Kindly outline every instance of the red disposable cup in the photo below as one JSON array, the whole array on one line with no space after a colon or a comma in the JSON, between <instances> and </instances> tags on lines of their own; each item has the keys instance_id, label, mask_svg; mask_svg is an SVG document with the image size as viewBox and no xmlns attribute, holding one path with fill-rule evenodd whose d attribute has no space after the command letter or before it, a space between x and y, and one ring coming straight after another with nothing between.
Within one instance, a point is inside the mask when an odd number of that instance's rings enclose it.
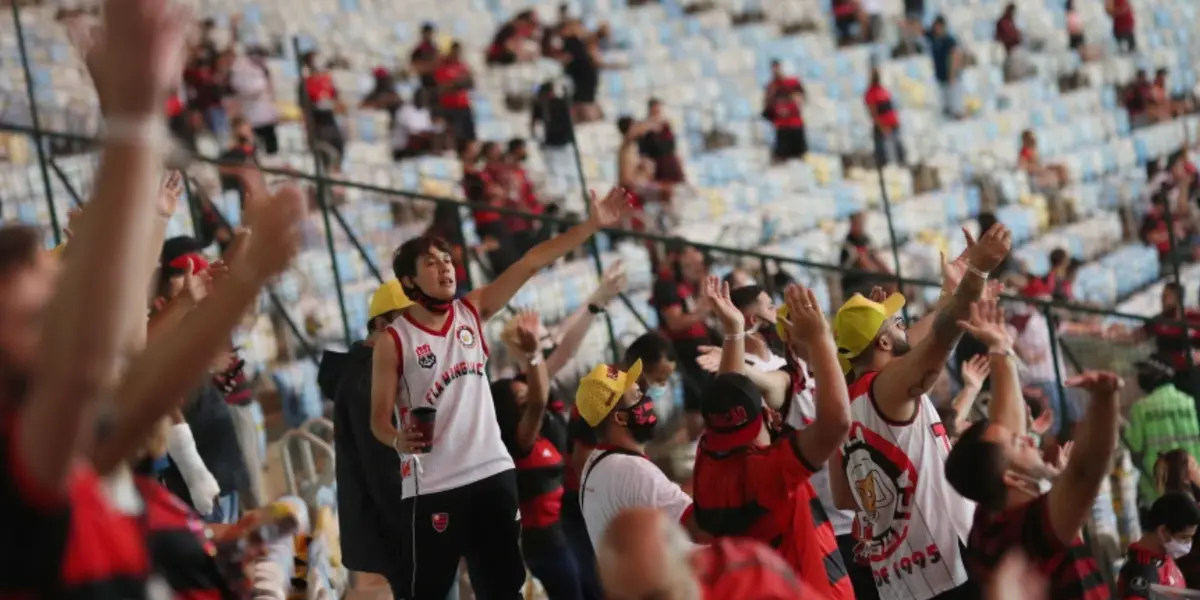
<instances>
[{"instance_id":1,"label":"red disposable cup","mask_svg":"<svg viewBox=\"0 0 1200 600\"><path fill-rule=\"evenodd\" d=\"M421 442L425 444L425 447L417 452L424 453L429 453L432 449L432 444L436 419L436 408L430 407L416 407L410 413L412 419L412 423L415 428L422 436Z\"/></svg>"}]
</instances>

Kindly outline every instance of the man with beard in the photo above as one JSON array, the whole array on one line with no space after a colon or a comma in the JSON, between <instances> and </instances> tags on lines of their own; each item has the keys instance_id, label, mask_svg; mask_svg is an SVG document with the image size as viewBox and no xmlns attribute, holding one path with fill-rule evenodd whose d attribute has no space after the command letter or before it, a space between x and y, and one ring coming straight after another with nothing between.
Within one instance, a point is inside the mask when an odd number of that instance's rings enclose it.
<instances>
[{"instance_id":1,"label":"man with beard","mask_svg":"<svg viewBox=\"0 0 1200 600\"><path fill-rule=\"evenodd\" d=\"M696 524L692 500L678 485L670 480L645 454L646 444L653 439L657 422L653 401L644 391L648 386L643 376L643 363L639 360L622 369L612 365L599 365L581 380L576 395L576 406L582 419L597 432L600 443L592 450L581 472L580 505L589 536L594 547L598 545L610 521L624 510L639 507L650 507L660 510L669 519L682 524L696 540L708 538Z\"/></svg>"},{"instance_id":2,"label":"man with beard","mask_svg":"<svg viewBox=\"0 0 1200 600\"><path fill-rule=\"evenodd\" d=\"M896 293L877 301L856 294L839 309L832 323L842 369L850 375L851 409L854 423L840 453L835 453L830 468L831 488L838 507L859 512L854 528L857 558L870 564L881 597L924 599L975 598L979 592L969 581L962 559L962 547L970 528L973 504L952 493L940 466L950 449L950 441L927 391L935 384L962 332L961 324L983 292L990 271L1000 264L1011 248L1011 233L1002 225L995 225L952 264L965 270L952 295L941 303L928 334L912 347L899 312L906 300Z\"/></svg>"},{"instance_id":3,"label":"man with beard","mask_svg":"<svg viewBox=\"0 0 1200 600\"><path fill-rule=\"evenodd\" d=\"M457 283L449 246L444 240L423 236L404 243L393 258L393 270L407 297L413 301L386 330L391 342L378 344L373 350L371 428L375 439L406 456L401 468L403 500L398 511L411 530L401 552L406 571L401 587L409 600L443 599L450 589L461 558L466 558L478 590L496 598L517 598L526 577L520 551L520 526L514 462L503 444L485 371L490 351L482 333L487 321L502 309L530 278L585 242L595 233L618 222L629 201L626 191L615 187L602 198L594 197L589 219L561 235L537 245L490 283L456 299Z\"/></svg>"},{"instance_id":4,"label":"man with beard","mask_svg":"<svg viewBox=\"0 0 1200 600\"><path fill-rule=\"evenodd\" d=\"M973 576L986 586L996 565L1013 549L1019 549L1048 578L1052 597L1067 600L1105 600L1111 595L1081 534L1103 481L1108 477L1118 439L1120 377L1112 373L1088 372L1067 382L1091 392L1090 408L1080 428L1077 453L1085 459L1071 461L1062 471L1047 464L1028 434L1027 417L1009 335L1002 314L993 301L973 306L970 322L964 326L988 348L993 386L988 418L975 423L964 432L945 462L945 478L959 494L978 503L965 557Z\"/></svg>"}]
</instances>

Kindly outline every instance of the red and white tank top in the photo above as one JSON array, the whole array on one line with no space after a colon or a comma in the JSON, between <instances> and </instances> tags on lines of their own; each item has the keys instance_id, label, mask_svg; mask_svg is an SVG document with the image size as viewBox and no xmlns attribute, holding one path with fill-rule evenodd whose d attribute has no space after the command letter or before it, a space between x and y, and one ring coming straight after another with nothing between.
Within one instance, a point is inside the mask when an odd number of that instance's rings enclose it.
<instances>
[{"instance_id":1,"label":"red and white tank top","mask_svg":"<svg viewBox=\"0 0 1200 600\"><path fill-rule=\"evenodd\" d=\"M931 400L923 394L913 419L905 424L887 420L877 409L871 388L878 373L872 372L859 377L850 387L852 427L842 449L843 466L858 508L852 533L857 541L856 554L870 564L881 598L925 600L966 583L967 575L962 558L962 550L969 534L975 506L955 492L944 478L944 462L950 450L949 438Z\"/></svg>"},{"instance_id":2,"label":"red and white tank top","mask_svg":"<svg viewBox=\"0 0 1200 600\"><path fill-rule=\"evenodd\" d=\"M400 423L407 425L411 409L424 406L437 409L431 451L417 456L419 470L412 457L406 456L402 468L404 497L455 489L513 468L514 464L502 441L486 372L488 349L477 310L466 300L455 300L450 307L447 320L440 330L432 330L414 321L406 310L386 329L397 347L400 366L396 406Z\"/></svg>"}]
</instances>

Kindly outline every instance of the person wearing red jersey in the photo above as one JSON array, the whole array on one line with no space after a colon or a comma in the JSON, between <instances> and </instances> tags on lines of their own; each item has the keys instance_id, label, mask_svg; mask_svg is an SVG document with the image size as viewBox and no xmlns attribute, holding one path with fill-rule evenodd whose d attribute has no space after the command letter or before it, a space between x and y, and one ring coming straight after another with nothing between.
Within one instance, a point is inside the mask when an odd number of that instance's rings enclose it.
<instances>
[{"instance_id":1,"label":"person wearing red jersey","mask_svg":"<svg viewBox=\"0 0 1200 600\"><path fill-rule=\"evenodd\" d=\"M869 299L855 294L838 311L832 323L842 369L851 376L850 394L853 425L840 453L834 455L830 469L831 491L838 508L859 512L852 532L858 543L856 550L859 560L871 566L881 598L975 598L979 590L970 582L961 558L970 525L972 503L952 493L940 465L949 450L949 438L927 391L935 384L962 333L960 322L969 315L970 306L981 297L990 272L1001 263L1011 247L1011 233L1000 223L988 230L976 244L969 236L965 253L943 267L943 298L932 313L906 331L899 313L905 302L900 294Z\"/></svg>"},{"instance_id":2,"label":"person wearing red jersey","mask_svg":"<svg viewBox=\"0 0 1200 600\"><path fill-rule=\"evenodd\" d=\"M705 257L699 250L681 238L668 244L665 259L666 267L660 273L653 286L651 302L655 309L663 336L671 340L681 368L685 374L684 385L684 407L689 439L696 440L703 428L703 421L699 413L701 392L700 387L709 377L696 362L702 346L712 344L713 334L707 324L707 319L712 309L711 305L699 292L708 271Z\"/></svg>"},{"instance_id":3,"label":"person wearing red jersey","mask_svg":"<svg viewBox=\"0 0 1200 600\"><path fill-rule=\"evenodd\" d=\"M1119 50L1126 52L1134 52L1137 48L1135 32L1136 32L1136 24L1132 0L1107 0L1105 4L1106 12L1111 16L1113 36Z\"/></svg>"},{"instance_id":4,"label":"person wearing red jersey","mask_svg":"<svg viewBox=\"0 0 1200 600\"><path fill-rule=\"evenodd\" d=\"M613 600L793 600L801 598L824 598L802 582L787 563L768 547L755 540L724 538L705 546L692 545L682 527L652 508L631 508L616 516L605 532L598 550L598 562L607 598Z\"/></svg>"},{"instance_id":5,"label":"person wearing red jersey","mask_svg":"<svg viewBox=\"0 0 1200 600\"><path fill-rule=\"evenodd\" d=\"M308 133L312 143L320 143L326 145L325 152L319 154L326 163L327 168L335 170L339 169L345 148L345 140L336 115L345 112L346 108L340 97L331 72L319 63L319 54L315 51L309 51L303 55L302 60L304 67L303 75L300 85L300 105L303 109ZM328 150L334 150L335 154L330 155Z\"/></svg>"},{"instance_id":6,"label":"person wearing red jersey","mask_svg":"<svg viewBox=\"0 0 1200 600\"><path fill-rule=\"evenodd\" d=\"M1192 496L1180 493L1168 493L1156 500L1150 510L1148 524L1154 528L1146 531L1141 538L1129 546L1125 562L1119 571L1117 581L1118 597L1124 600L1145 600L1151 597L1152 585L1186 590L1187 584L1175 560L1189 554L1200 522L1200 510Z\"/></svg>"},{"instance_id":7,"label":"person wearing red jersey","mask_svg":"<svg viewBox=\"0 0 1200 600\"><path fill-rule=\"evenodd\" d=\"M854 592L829 521L809 480L839 447L851 425L846 386L829 327L812 290L791 285L786 292L791 324L789 340L805 347L816 380L815 417L812 426L785 435L772 444L762 418L763 395L743 373L746 368L744 357L744 317L729 298L728 286L710 276L704 290L726 330L719 374L707 389L701 403L706 427L700 443L694 474L696 522L713 537L747 537L771 545L821 598L854 599Z\"/></svg>"},{"instance_id":8,"label":"person wearing red jersey","mask_svg":"<svg viewBox=\"0 0 1200 600\"><path fill-rule=\"evenodd\" d=\"M461 60L462 44L456 41L451 46L449 50L441 59L432 76L437 86L438 98L438 114L444 119L456 145L476 139L476 128L470 98L470 90L474 88L473 76L468 66Z\"/></svg>"},{"instance_id":9,"label":"person wearing red jersey","mask_svg":"<svg viewBox=\"0 0 1200 600\"><path fill-rule=\"evenodd\" d=\"M1062 471L1046 463L1028 433L1026 409L1004 315L992 299L973 306L965 330L987 347L991 368L992 394L987 417L964 431L945 462L945 477L961 496L978 503L965 557L972 576L985 586L1004 555L1014 549L1021 550L1049 581L1053 598L1064 600L1105 600L1111 595L1081 534L1101 485L1108 476L1117 441L1120 378L1111 373L1088 372L1068 382L1091 393L1090 409L1079 429L1076 453L1086 459L1070 461Z\"/></svg>"},{"instance_id":10,"label":"person wearing red jersey","mask_svg":"<svg viewBox=\"0 0 1200 600\"><path fill-rule=\"evenodd\" d=\"M777 162L783 162L793 158L803 158L807 151L807 146L802 109L805 98L804 89L798 78L783 76L778 60L771 63L773 77L767 86L764 97L763 117L772 123L776 131L776 137L772 158Z\"/></svg>"},{"instance_id":11,"label":"person wearing red jersey","mask_svg":"<svg viewBox=\"0 0 1200 600\"><path fill-rule=\"evenodd\" d=\"M875 144L876 160L882 164L897 162L902 165L905 163L905 152L900 137L900 125L897 108L890 92L882 83L880 72L875 67L871 72L869 85L864 96L864 101L872 119Z\"/></svg>"}]
</instances>

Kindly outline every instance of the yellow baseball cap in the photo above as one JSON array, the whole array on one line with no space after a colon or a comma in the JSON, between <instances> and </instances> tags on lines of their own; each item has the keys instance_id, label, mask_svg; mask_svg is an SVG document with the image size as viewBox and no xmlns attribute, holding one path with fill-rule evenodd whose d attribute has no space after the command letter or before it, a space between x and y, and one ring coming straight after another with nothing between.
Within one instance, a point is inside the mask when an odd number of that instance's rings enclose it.
<instances>
[{"instance_id":1,"label":"yellow baseball cap","mask_svg":"<svg viewBox=\"0 0 1200 600\"><path fill-rule=\"evenodd\" d=\"M636 383L642 372L642 364L639 358L625 373L621 371L615 366L603 364L597 366L587 375L580 380L576 395L576 409L589 426L595 427L610 414L619 401L622 395Z\"/></svg>"},{"instance_id":2,"label":"yellow baseball cap","mask_svg":"<svg viewBox=\"0 0 1200 600\"><path fill-rule=\"evenodd\" d=\"M881 303L873 301L859 294L855 294L840 307L833 319L832 327L838 351L838 359L844 373L848 373L851 369L850 360L858 356L868 349L875 340L886 321L902 309L906 301L902 294L892 293Z\"/></svg>"},{"instance_id":3,"label":"yellow baseball cap","mask_svg":"<svg viewBox=\"0 0 1200 600\"><path fill-rule=\"evenodd\" d=\"M389 312L404 309L413 303L405 294L399 281L393 279L383 283L374 293L370 299L368 319L373 319Z\"/></svg>"}]
</instances>

